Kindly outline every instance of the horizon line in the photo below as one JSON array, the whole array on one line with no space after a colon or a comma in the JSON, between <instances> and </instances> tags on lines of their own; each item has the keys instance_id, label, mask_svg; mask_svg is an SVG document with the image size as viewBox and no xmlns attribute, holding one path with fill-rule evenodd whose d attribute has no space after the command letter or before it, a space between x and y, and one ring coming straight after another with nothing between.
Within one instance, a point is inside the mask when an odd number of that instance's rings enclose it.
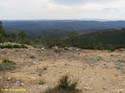
<instances>
[{"instance_id":1,"label":"horizon line","mask_svg":"<svg viewBox=\"0 0 125 93\"><path fill-rule=\"evenodd\" d=\"M2 21L103 21L101 22L106 21L125 21L125 19L95 19L97 18L93 19L85 18L87 19L83 18L80 18L82 19L0 19Z\"/></svg>"}]
</instances>

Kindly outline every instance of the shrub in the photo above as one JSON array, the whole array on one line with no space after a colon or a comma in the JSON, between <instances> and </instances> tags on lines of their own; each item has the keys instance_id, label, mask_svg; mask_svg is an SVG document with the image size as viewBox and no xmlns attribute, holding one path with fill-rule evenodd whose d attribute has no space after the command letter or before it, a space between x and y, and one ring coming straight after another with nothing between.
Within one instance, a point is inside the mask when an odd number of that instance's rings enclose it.
<instances>
[{"instance_id":1,"label":"shrub","mask_svg":"<svg viewBox=\"0 0 125 93\"><path fill-rule=\"evenodd\" d=\"M77 82L74 82L70 81L68 76L63 76L59 81L59 86L58 84L57 89L62 90L76 90Z\"/></svg>"},{"instance_id":2,"label":"shrub","mask_svg":"<svg viewBox=\"0 0 125 93\"><path fill-rule=\"evenodd\" d=\"M40 85L44 85L46 82L43 80L39 80L38 84Z\"/></svg>"},{"instance_id":3,"label":"shrub","mask_svg":"<svg viewBox=\"0 0 125 93\"><path fill-rule=\"evenodd\" d=\"M44 93L79 93L82 91L78 89L77 90L77 86L78 82L76 81L77 82L72 82L72 81L68 79L70 78L66 75L67 76L63 76L59 81L58 84L55 88L51 89L50 89Z\"/></svg>"},{"instance_id":4,"label":"shrub","mask_svg":"<svg viewBox=\"0 0 125 93\"><path fill-rule=\"evenodd\" d=\"M5 60L1 62L0 65L0 71L12 70L16 68L15 67L16 63L12 61L8 60Z\"/></svg>"}]
</instances>

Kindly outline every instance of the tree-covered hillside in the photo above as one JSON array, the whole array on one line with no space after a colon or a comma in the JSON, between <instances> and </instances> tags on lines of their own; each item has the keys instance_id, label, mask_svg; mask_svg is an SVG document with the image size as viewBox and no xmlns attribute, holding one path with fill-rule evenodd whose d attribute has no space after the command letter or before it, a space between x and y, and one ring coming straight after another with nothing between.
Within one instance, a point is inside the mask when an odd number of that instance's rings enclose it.
<instances>
[{"instance_id":1,"label":"tree-covered hillside","mask_svg":"<svg viewBox=\"0 0 125 93\"><path fill-rule=\"evenodd\" d=\"M87 49L108 49L113 50L119 48L125 48L125 29L118 29L103 30L99 30L95 32L91 31L91 33L82 34L81 32L77 31L71 31L69 32L65 31L61 31L61 32L56 30L54 31L47 31L42 33L44 34L39 34L39 36L33 38L34 35L33 33L33 36L28 36L26 32L24 31L18 31L9 33L7 32L5 33L2 26L2 24L0 21L0 42L14 42L26 44L30 44L34 46L45 47L50 48L54 46L65 47L77 47Z\"/></svg>"},{"instance_id":2,"label":"tree-covered hillside","mask_svg":"<svg viewBox=\"0 0 125 93\"><path fill-rule=\"evenodd\" d=\"M117 30L113 29L111 30L107 30L94 32L92 33L84 34L82 35L76 32L69 33L68 37L63 39L53 39L49 38L45 40L44 38L44 42L40 42L43 43L45 46L50 47L56 46L63 47L76 47L86 49L103 49L114 50L120 48L125 48L125 29L121 29Z\"/></svg>"},{"instance_id":3,"label":"tree-covered hillside","mask_svg":"<svg viewBox=\"0 0 125 93\"><path fill-rule=\"evenodd\" d=\"M113 48L111 49L116 48L120 48L125 47L125 29L120 29L122 30L113 30L99 31L92 33L84 35L80 35L80 36L74 38L70 38L66 40L67 44L71 45L72 46L83 48L94 49L102 49Z\"/></svg>"}]
</instances>

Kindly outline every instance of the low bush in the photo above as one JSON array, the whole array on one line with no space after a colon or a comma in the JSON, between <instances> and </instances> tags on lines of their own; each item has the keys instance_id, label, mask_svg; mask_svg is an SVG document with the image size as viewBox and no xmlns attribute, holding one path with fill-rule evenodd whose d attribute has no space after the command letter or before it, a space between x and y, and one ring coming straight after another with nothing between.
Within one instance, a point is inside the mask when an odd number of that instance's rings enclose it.
<instances>
[{"instance_id":1,"label":"low bush","mask_svg":"<svg viewBox=\"0 0 125 93\"><path fill-rule=\"evenodd\" d=\"M59 81L58 84L55 88L51 89L49 89L44 93L79 93L82 91L78 89L77 90L77 86L78 82L76 81L77 82L72 82L72 81L68 79L70 78L66 75L67 76L63 76Z\"/></svg>"},{"instance_id":2,"label":"low bush","mask_svg":"<svg viewBox=\"0 0 125 93\"><path fill-rule=\"evenodd\" d=\"M16 63L12 61L8 60L5 60L1 62L0 65L0 71L12 70L16 69L15 68Z\"/></svg>"},{"instance_id":3,"label":"low bush","mask_svg":"<svg viewBox=\"0 0 125 93\"><path fill-rule=\"evenodd\" d=\"M28 48L24 45L20 45L16 44L12 45L13 44L7 44L5 45L0 45L1 50L2 49L6 48L10 49L15 48Z\"/></svg>"},{"instance_id":4,"label":"low bush","mask_svg":"<svg viewBox=\"0 0 125 93\"><path fill-rule=\"evenodd\" d=\"M69 80L68 81L68 76L66 76L62 77L59 81L59 86L58 84L57 89L62 90L76 90L77 82L73 82Z\"/></svg>"}]
</instances>

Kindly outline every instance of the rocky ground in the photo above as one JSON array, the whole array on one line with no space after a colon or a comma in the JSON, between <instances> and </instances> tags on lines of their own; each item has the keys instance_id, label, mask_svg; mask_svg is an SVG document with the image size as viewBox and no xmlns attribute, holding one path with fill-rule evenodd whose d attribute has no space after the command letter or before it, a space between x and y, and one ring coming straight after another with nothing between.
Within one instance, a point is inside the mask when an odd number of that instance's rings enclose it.
<instances>
[{"instance_id":1,"label":"rocky ground","mask_svg":"<svg viewBox=\"0 0 125 93\"><path fill-rule=\"evenodd\" d=\"M19 92L22 93L44 93L45 90L55 87L57 85L58 81L62 76L67 75L69 76L72 81L78 81L78 85L77 87L82 90L83 93L125 93L125 51L123 50L118 50L113 52L109 51L97 50L64 50L56 51L53 49L43 49L29 48L27 49L0 49L0 61L5 60L5 59L10 60L16 62L16 69L15 69L11 71L1 71L0 74L0 79L5 83L7 83L7 87L16 88L24 88L27 90L24 92ZM11 93L20 93L18 92L8 92Z\"/></svg>"}]
</instances>

